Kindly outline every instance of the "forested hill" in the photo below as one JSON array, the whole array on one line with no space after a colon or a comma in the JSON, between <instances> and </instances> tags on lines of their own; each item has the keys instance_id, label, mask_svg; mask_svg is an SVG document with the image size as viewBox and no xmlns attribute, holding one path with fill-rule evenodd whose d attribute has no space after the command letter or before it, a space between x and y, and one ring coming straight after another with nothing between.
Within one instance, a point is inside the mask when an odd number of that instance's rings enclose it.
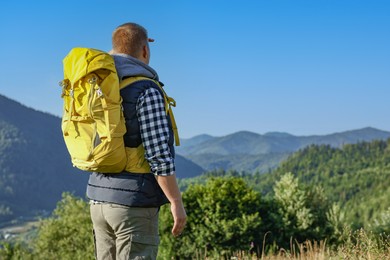
<instances>
[{"instance_id":1,"label":"forested hill","mask_svg":"<svg viewBox=\"0 0 390 260\"><path fill-rule=\"evenodd\" d=\"M271 174L257 175L258 189L265 193L272 192L272 187L275 182L282 175L289 172L298 177L301 182L310 186L317 185L322 187L326 195L331 201L339 203L345 212L349 222L359 224L372 222L374 219L378 219L383 212L390 207L390 139L386 141L381 141L363 142L355 144L346 145L341 148L335 148L328 145L313 145L296 152Z\"/></svg>"},{"instance_id":2,"label":"forested hill","mask_svg":"<svg viewBox=\"0 0 390 260\"><path fill-rule=\"evenodd\" d=\"M57 201L61 199L62 192L67 191L73 192L79 196L84 196L87 178L87 174L82 173L73 168L61 136L60 119L52 115L33 110L0 95L0 222L22 216L31 216L43 211L51 211L55 206Z\"/></svg>"}]
</instances>

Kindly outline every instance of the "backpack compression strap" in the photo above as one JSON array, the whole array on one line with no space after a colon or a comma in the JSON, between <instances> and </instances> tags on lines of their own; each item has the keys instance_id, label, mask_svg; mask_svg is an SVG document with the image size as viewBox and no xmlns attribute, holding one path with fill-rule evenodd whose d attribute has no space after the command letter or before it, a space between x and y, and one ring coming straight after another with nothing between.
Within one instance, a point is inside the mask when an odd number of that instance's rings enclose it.
<instances>
[{"instance_id":1,"label":"backpack compression strap","mask_svg":"<svg viewBox=\"0 0 390 260\"><path fill-rule=\"evenodd\" d=\"M173 114L172 107L176 107L176 101L172 98L167 95L163 88L158 81L145 77L139 76L135 76L137 77L130 77L125 79L120 82L120 89L121 89L135 82L145 80L149 80L153 82L159 86L163 93L165 106L165 110L166 112L170 117L172 125L172 129L174 133L175 140L175 144L176 146L180 146L180 142L177 125Z\"/></svg>"}]
</instances>

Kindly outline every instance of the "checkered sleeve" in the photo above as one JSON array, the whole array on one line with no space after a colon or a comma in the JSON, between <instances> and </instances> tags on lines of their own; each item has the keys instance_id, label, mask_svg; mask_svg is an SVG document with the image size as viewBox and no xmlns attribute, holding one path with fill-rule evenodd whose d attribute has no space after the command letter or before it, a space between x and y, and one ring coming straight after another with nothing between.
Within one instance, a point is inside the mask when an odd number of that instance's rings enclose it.
<instances>
[{"instance_id":1,"label":"checkered sleeve","mask_svg":"<svg viewBox=\"0 0 390 260\"><path fill-rule=\"evenodd\" d=\"M175 171L174 159L171 154L168 142L169 140L169 128L167 116L165 111L164 100L162 95L157 89L149 88L138 98L137 105L137 114L140 127L141 136L145 151L145 157L149 163L152 173L156 175L165 176L173 175Z\"/></svg>"}]
</instances>

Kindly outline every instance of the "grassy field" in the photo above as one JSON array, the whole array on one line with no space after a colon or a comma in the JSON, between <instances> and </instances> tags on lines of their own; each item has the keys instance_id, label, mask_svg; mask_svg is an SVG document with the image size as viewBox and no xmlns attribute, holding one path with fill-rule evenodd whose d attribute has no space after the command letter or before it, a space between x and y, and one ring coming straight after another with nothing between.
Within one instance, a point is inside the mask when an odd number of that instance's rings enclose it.
<instances>
[{"instance_id":1,"label":"grassy field","mask_svg":"<svg viewBox=\"0 0 390 260\"><path fill-rule=\"evenodd\" d=\"M362 229L352 233L346 237L344 242L337 247L328 245L326 241L307 241L303 243L298 243L292 240L288 249L269 250L266 254L260 252L265 252L266 245L265 244L260 248L251 248L247 251L233 252L226 254L222 257L209 254L206 250L199 250L197 254L191 259L201 260L205 259L212 260L226 259L235 260L255 260L259 259L272 260L296 259L297 260L314 260L358 259L381 260L390 259L390 235L385 235L380 239L372 236ZM27 222L1 228L0 233L2 236L0 240L11 242L16 241L30 241L36 234L39 221L29 221ZM9 234L5 240L4 234Z\"/></svg>"}]
</instances>

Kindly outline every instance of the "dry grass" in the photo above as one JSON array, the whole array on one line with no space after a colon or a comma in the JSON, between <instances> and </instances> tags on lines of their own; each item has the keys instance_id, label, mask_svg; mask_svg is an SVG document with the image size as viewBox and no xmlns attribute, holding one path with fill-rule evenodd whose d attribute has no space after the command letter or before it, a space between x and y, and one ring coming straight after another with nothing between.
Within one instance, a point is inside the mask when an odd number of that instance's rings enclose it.
<instances>
[{"instance_id":1,"label":"dry grass","mask_svg":"<svg viewBox=\"0 0 390 260\"><path fill-rule=\"evenodd\" d=\"M246 260L255 260L259 259L270 260L293 259L306 260L313 259L320 260L324 260L331 259L331 255L324 241L316 242L307 241L303 243L299 243L291 244L291 250L280 249L277 253L259 254L261 256L251 255L248 253L243 252L239 252L229 259ZM339 259L338 257L334 259Z\"/></svg>"},{"instance_id":2,"label":"dry grass","mask_svg":"<svg viewBox=\"0 0 390 260\"><path fill-rule=\"evenodd\" d=\"M352 233L347 236L347 240L339 246L337 248L328 246L325 241L307 241L303 243L299 243L291 241L289 250L281 249L274 253L261 254L259 249L257 254L252 254L246 251L234 252L228 257L213 257L207 256L207 252L203 252L203 254L198 254L195 259L199 259L217 260L221 259L240 260L287 260L337 260L335 259L381 260L390 259L390 235L375 236L363 230L359 230ZM263 244L263 249L266 247Z\"/></svg>"}]
</instances>

